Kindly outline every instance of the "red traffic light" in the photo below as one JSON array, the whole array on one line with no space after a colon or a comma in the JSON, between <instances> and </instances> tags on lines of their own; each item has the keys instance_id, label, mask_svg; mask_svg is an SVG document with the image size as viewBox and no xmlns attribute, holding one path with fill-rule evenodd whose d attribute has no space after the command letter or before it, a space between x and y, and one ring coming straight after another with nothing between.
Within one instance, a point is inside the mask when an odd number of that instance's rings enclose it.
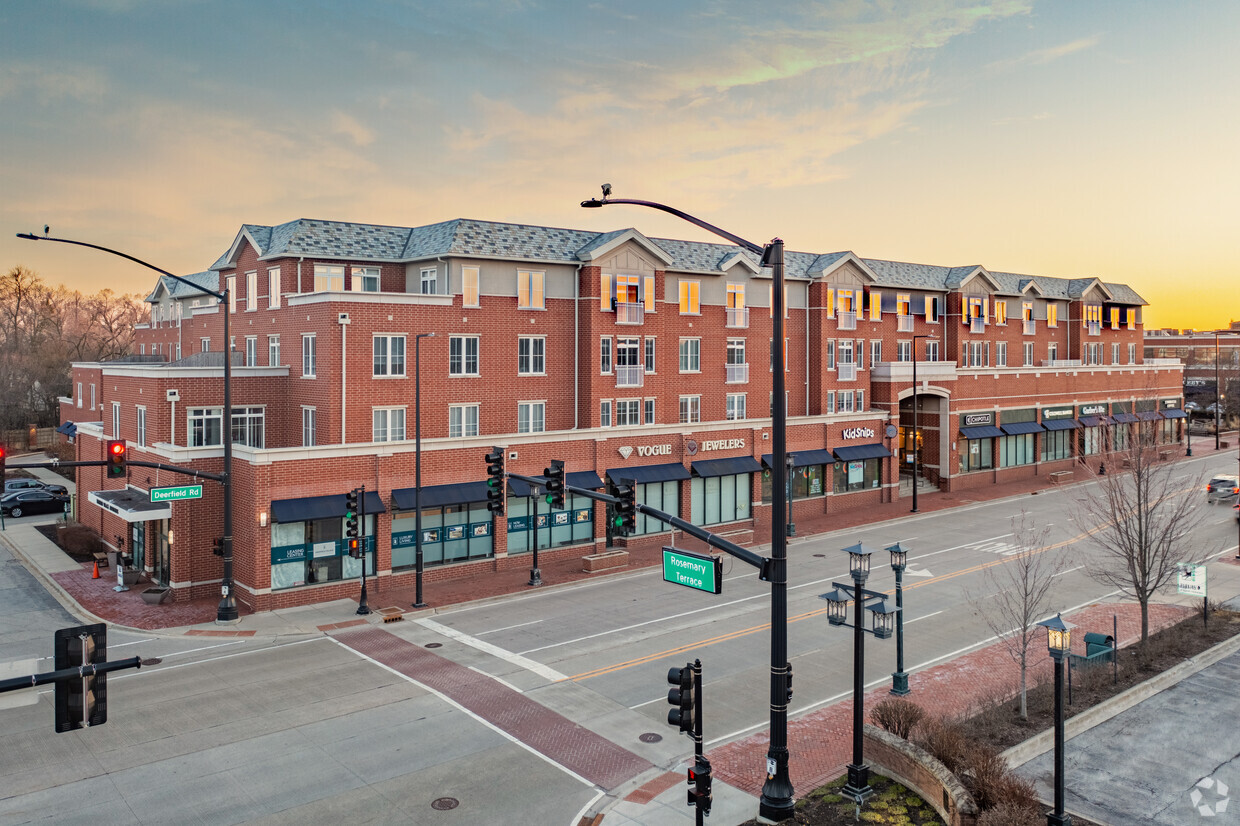
<instances>
[{"instance_id":1,"label":"red traffic light","mask_svg":"<svg viewBox=\"0 0 1240 826\"><path fill-rule=\"evenodd\" d=\"M109 448L110 452L114 455L122 455L125 451L125 446L123 442L116 441L118 442L112 442Z\"/></svg>"},{"instance_id":2,"label":"red traffic light","mask_svg":"<svg viewBox=\"0 0 1240 826\"><path fill-rule=\"evenodd\" d=\"M106 444L107 463L106 474L107 478L122 478L126 476L126 454L127 448L125 440L109 440Z\"/></svg>"}]
</instances>

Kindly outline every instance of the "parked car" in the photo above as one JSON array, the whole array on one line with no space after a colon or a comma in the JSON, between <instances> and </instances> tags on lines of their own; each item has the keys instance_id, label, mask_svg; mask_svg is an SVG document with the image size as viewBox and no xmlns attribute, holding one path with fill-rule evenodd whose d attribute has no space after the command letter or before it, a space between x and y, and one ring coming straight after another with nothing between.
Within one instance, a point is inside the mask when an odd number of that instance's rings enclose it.
<instances>
[{"instance_id":1,"label":"parked car","mask_svg":"<svg viewBox=\"0 0 1240 826\"><path fill-rule=\"evenodd\" d=\"M47 485L38 479L28 478L7 479L4 484L4 490L5 494L20 490L44 488Z\"/></svg>"},{"instance_id":2,"label":"parked car","mask_svg":"<svg viewBox=\"0 0 1240 826\"><path fill-rule=\"evenodd\" d=\"M1235 501L1240 493L1240 477L1233 475L1215 475L1209 482L1207 486L1207 503L1212 504L1224 501Z\"/></svg>"},{"instance_id":3,"label":"parked car","mask_svg":"<svg viewBox=\"0 0 1240 826\"><path fill-rule=\"evenodd\" d=\"M1195 402L1190 401L1185 403L1183 409L1187 412L1201 410L1201 405Z\"/></svg>"},{"instance_id":4,"label":"parked car","mask_svg":"<svg viewBox=\"0 0 1240 826\"><path fill-rule=\"evenodd\" d=\"M40 488L38 489L20 490L8 493L0 498L0 511L6 516L17 518L25 515L55 513L63 513L69 500L67 496L54 494Z\"/></svg>"},{"instance_id":5,"label":"parked car","mask_svg":"<svg viewBox=\"0 0 1240 826\"><path fill-rule=\"evenodd\" d=\"M63 485L51 484L47 484L42 488L47 491L67 498L69 495L68 489Z\"/></svg>"}]
</instances>

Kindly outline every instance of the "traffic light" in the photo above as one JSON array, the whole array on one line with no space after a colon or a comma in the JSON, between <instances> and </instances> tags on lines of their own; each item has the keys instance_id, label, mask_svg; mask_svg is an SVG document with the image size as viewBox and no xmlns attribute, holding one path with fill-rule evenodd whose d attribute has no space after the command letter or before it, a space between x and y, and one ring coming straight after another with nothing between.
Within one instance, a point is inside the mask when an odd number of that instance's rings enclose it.
<instances>
[{"instance_id":1,"label":"traffic light","mask_svg":"<svg viewBox=\"0 0 1240 826\"><path fill-rule=\"evenodd\" d=\"M107 440L106 446L107 460L107 478L124 478L126 474L126 441L122 439Z\"/></svg>"},{"instance_id":2,"label":"traffic light","mask_svg":"<svg viewBox=\"0 0 1240 826\"><path fill-rule=\"evenodd\" d=\"M546 500L553 509L565 510L565 501L564 462L559 460L552 460L551 466L544 470L544 477L546 481L546 489L547 493Z\"/></svg>"},{"instance_id":3,"label":"traffic light","mask_svg":"<svg viewBox=\"0 0 1240 826\"><path fill-rule=\"evenodd\" d=\"M7 452L4 444L0 443L0 480L2 480L5 474L6 454Z\"/></svg>"},{"instance_id":4,"label":"traffic light","mask_svg":"<svg viewBox=\"0 0 1240 826\"><path fill-rule=\"evenodd\" d=\"M212 554L222 557L224 555L223 548L224 543L222 537L213 540Z\"/></svg>"},{"instance_id":5,"label":"traffic light","mask_svg":"<svg viewBox=\"0 0 1240 826\"><path fill-rule=\"evenodd\" d=\"M682 732L694 734L694 678L692 664L681 668L673 668L668 671L667 682L674 687L668 692L667 703L673 707L668 711L667 720L668 724L677 727Z\"/></svg>"},{"instance_id":6,"label":"traffic light","mask_svg":"<svg viewBox=\"0 0 1240 826\"><path fill-rule=\"evenodd\" d=\"M487 463L488 481L488 510L494 514L502 514L504 510L504 486L505 482L504 455L503 448L496 446L484 457Z\"/></svg>"},{"instance_id":7,"label":"traffic light","mask_svg":"<svg viewBox=\"0 0 1240 826\"><path fill-rule=\"evenodd\" d=\"M359 493L358 489L352 489L346 493L346 511L345 515L346 525L346 538L357 538L359 535L358 524L359 526L358 517Z\"/></svg>"},{"instance_id":8,"label":"traffic light","mask_svg":"<svg viewBox=\"0 0 1240 826\"><path fill-rule=\"evenodd\" d=\"M360 559L362 555L361 550L360 539L355 537L347 540L348 544L348 551L350 556L356 559Z\"/></svg>"},{"instance_id":9,"label":"traffic light","mask_svg":"<svg viewBox=\"0 0 1240 826\"><path fill-rule=\"evenodd\" d=\"M54 665L56 670L79 669L80 676L57 680L54 688L55 731L59 733L89 726L101 725L106 722L106 674L94 674L93 665L106 662L106 625L102 623L56 630L54 637Z\"/></svg>"},{"instance_id":10,"label":"traffic light","mask_svg":"<svg viewBox=\"0 0 1240 826\"><path fill-rule=\"evenodd\" d=\"M630 535L636 531L635 519L636 515L635 493L631 485L619 484L614 487L614 494L619 501L615 505L615 516L614 525L618 534L624 536Z\"/></svg>"},{"instance_id":11,"label":"traffic light","mask_svg":"<svg viewBox=\"0 0 1240 826\"><path fill-rule=\"evenodd\" d=\"M688 784L691 788L688 793L688 804L700 808L704 815L709 815L712 801L712 768L708 759L703 756L697 756L693 765L688 768L687 775Z\"/></svg>"}]
</instances>

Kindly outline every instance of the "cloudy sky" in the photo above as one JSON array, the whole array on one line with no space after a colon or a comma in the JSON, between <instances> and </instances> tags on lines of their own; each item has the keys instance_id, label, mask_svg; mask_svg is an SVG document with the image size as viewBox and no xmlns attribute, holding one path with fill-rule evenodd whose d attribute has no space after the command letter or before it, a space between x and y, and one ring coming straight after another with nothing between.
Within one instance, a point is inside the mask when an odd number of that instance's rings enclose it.
<instances>
[{"instance_id":1,"label":"cloudy sky","mask_svg":"<svg viewBox=\"0 0 1240 826\"><path fill-rule=\"evenodd\" d=\"M302 217L412 226L460 217L603 230L632 226L650 235L706 239L696 228L658 213L626 207L584 211L577 204L610 181L616 196L668 202L757 242L781 235L791 249L820 252L848 249L866 257L1127 282L1150 302L1146 325L1213 328L1240 318L1240 274L1236 258L1240 204L1240 3L1042 0L733 1L573 0L297 0L44 0L0 3L0 268L20 263L72 288L146 291L150 272L93 251L15 240L14 233L52 227L53 234L115 247L178 273L203 270L229 245L241 223L274 224Z\"/></svg>"}]
</instances>

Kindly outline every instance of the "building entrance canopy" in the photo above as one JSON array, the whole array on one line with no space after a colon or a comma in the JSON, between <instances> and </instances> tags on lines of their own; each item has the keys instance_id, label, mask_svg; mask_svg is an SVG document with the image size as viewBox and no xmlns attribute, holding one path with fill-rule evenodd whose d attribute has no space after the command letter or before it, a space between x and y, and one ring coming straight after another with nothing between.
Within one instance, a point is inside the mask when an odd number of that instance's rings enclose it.
<instances>
[{"instance_id":1,"label":"building entrance canopy","mask_svg":"<svg viewBox=\"0 0 1240 826\"><path fill-rule=\"evenodd\" d=\"M857 461L890 457L892 455L889 449L880 443L835 448L833 452L837 461L844 462Z\"/></svg>"},{"instance_id":2,"label":"building entrance canopy","mask_svg":"<svg viewBox=\"0 0 1240 826\"><path fill-rule=\"evenodd\" d=\"M171 518L171 509L168 503L151 503L149 492L133 488L127 488L123 490L93 491L88 493L88 501L130 523L136 523Z\"/></svg>"}]
</instances>

